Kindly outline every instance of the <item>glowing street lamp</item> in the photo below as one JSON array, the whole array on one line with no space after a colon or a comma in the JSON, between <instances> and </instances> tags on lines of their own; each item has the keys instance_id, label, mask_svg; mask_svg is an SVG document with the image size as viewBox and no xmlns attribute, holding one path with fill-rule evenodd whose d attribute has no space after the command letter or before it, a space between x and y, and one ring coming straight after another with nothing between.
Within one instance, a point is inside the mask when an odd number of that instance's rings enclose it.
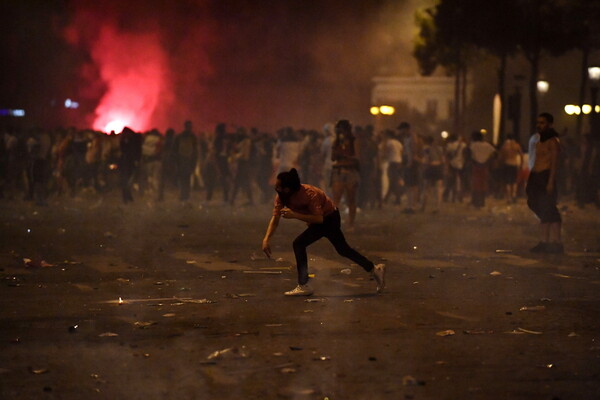
<instances>
[{"instance_id":1,"label":"glowing street lamp","mask_svg":"<svg viewBox=\"0 0 600 400\"><path fill-rule=\"evenodd\" d=\"M571 104L567 104L569 105L565 105L564 110L567 115L580 115L581 113L581 107Z\"/></svg>"},{"instance_id":2,"label":"glowing street lamp","mask_svg":"<svg viewBox=\"0 0 600 400\"><path fill-rule=\"evenodd\" d=\"M379 115L380 113L380 108L376 106L372 106L370 109L370 113L375 116L375 115Z\"/></svg>"},{"instance_id":3,"label":"glowing street lamp","mask_svg":"<svg viewBox=\"0 0 600 400\"><path fill-rule=\"evenodd\" d=\"M541 80L537 81L537 89L539 93L543 95L549 91L549 82L544 80Z\"/></svg>"},{"instance_id":4,"label":"glowing street lamp","mask_svg":"<svg viewBox=\"0 0 600 400\"><path fill-rule=\"evenodd\" d=\"M379 107L381 114L391 116L389 115L393 115L395 112L395 108L391 106L385 105L383 105Z\"/></svg>"},{"instance_id":5,"label":"glowing street lamp","mask_svg":"<svg viewBox=\"0 0 600 400\"><path fill-rule=\"evenodd\" d=\"M441 136L443 139L447 139L449 137L449 133L447 131L443 131L441 132Z\"/></svg>"}]
</instances>

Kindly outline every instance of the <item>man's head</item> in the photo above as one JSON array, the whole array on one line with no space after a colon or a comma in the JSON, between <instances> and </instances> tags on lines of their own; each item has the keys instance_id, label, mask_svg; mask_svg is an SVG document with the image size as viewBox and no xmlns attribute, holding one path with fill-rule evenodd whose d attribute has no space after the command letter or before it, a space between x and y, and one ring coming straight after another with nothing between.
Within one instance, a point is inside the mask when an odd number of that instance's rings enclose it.
<instances>
[{"instance_id":1,"label":"man's head","mask_svg":"<svg viewBox=\"0 0 600 400\"><path fill-rule=\"evenodd\" d=\"M294 167L290 171L286 172L282 172L278 174L276 180L275 189L283 205L286 206L288 205L289 198L300 189L301 185L300 179L297 171Z\"/></svg>"},{"instance_id":2,"label":"man's head","mask_svg":"<svg viewBox=\"0 0 600 400\"><path fill-rule=\"evenodd\" d=\"M397 128L399 132L400 137L403 137L410 133L410 124L407 122L401 122Z\"/></svg>"},{"instance_id":3,"label":"man's head","mask_svg":"<svg viewBox=\"0 0 600 400\"><path fill-rule=\"evenodd\" d=\"M554 119L552 115L549 113L540 113L537 119L536 129L537 127L537 132L541 134L542 133L546 132L552 128L553 123Z\"/></svg>"},{"instance_id":4,"label":"man's head","mask_svg":"<svg viewBox=\"0 0 600 400\"><path fill-rule=\"evenodd\" d=\"M344 134L351 133L352 131L352 127L351 123L347 120L343 119L345 120L340 120L336 123L335 128L336 135L337 134Z\"/></svg>"},{"instance_id":5,"label":"man's head","mask_svg":"<svg viewBox=\"0 0 600 400\"><path fill-rule=\"evenodd\" d=\"M184 124L184 127L185 131L192 131L192 122L190 120L186 120Z\"/></svg>"}]
</instances>

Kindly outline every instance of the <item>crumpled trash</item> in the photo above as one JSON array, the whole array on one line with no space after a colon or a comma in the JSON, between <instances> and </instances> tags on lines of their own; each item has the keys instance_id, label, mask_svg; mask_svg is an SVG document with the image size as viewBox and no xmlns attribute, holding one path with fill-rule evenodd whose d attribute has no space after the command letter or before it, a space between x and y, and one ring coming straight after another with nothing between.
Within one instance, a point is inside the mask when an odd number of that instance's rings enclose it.
<instances>
[{"instance_id":1,"label":"crumpled trash","mask_svg":"<svg viewBox=\"0 0 600 400\"><path fill-rule=\"evenodd\" d=\"M228 358L245 358L250 357L245 346L241 347L237 347L227 348L220 350L218 350L210 354L207 358L208 360Z\"/></svg>"},{"instance_id":2,"label":"crumpled trash","mask_svg":"<svg viewBox=\"0 0 600 400\"><path fill-rule=\"evenodd\" d=\"M182 299L182 302L186 303L201 304L212 304L217 302L207 299Z\"/></svg>"},{"instance_id":3,"label":"crumpled trash","mask_svg":"<svg viewBox=\"0 0 600 400\"><path fill-rule=\"evenodd\" d=\"M341 274L350 275L352 272L353 271L349 268L345 268L340 271Z\"/></svg>"},{"instance_id":4,"label":"crumpled trash","mask_svg":"<svg viewBox=\"0 0 600 400\"><path fill-rule=\"evenodd\" d=\"M492 334L495 332L490 330L488 331L477 329L475 330L464 330L463 333L466 334L473 335Z\"/></svg>"},{"instance_id":5,"label":"crumpled trash","mask_svg":"<svg viewBox=\"0 0 600 400\"><path fill-rule=\"evenodd\" d=\"M29 372L30 372L37 375L42 374L48 373L49 371L49 369L45 368L38 368L28 367Z\"/></svg>"},{"instance_id":6,"label":"crumpled trash","mask_svg":"<svg viewBox=\"0 0 600 400\"><path fill-rule=\"evenodd\" d=\"M173 317L177 314L173 313L165 313L167 314L163 314L162 316L168 318Z\"/></svg>"},{"instance_id":7,"label":"crumpled trash","mask_svg":"<svg viewBox=\"0 0 600 400\"><path fill-rule=\"evenodd\" d=\"M35 260L28 258L23 258L23 262L26 267L41 268L49 267L53 267L56 265L48 263L44 260Z\"/></svg>"},{"instance_id":8,"label":"crumpled trash","mask_svg":"<svg viewBox=\"0 0 600 400\"><path fill-rule=\"evenodd\" d=\"M402 378L403 387L404 386L424 386L425 384L425 382L417 379L410 375L407 375Z\"/></svg>"},{"instance_id":9,"label":"crumpled trash","mask_svg":"<svg viewBox=\"0 0 600 400\"><path fill-rule=\"evenodd\" d=\"M524 306L520 308L519 311L541 311L546 309L546 307L544 306Z\"/></svg>"},{"instance_id":10,"label":"crumpled trash","mask_svg":"<svg viewBox=\"0 0 600 400\"><path fill-rule=\"evenodd\" d=\"M157 324L157 322L153 321L136 321L133 325L141 329L146 329L151 326Z\"/></svg>"},{"instance_id":11,"label":"crumpled trash","mask_svg":"<svg viewBox=\"0 0 600 400\"><path fill-rule=\"evenodd\" d=\"M442 337L455 335L455 331L453 330L443 330L445 331L440 331L436 333L437 336L441 336Z\"/></svg>"},{"instance_id":12,"label":"crumpled trash","mask_svg":"<svg viewBox=\"0 0 600 400\"><path fill-rule=\"evenodd\" d=\"M287 367L288 368L282 368L280 371L285 374L289 374L297 372L296 371L296 369Z\"/></svg>"},{"instance_id":13,"label":"crumpled trash","mask_svg":"<svg viewBox=\"0 0 600 400\"><path fill-rule=\"evenodd\" d=\"M496 249L496 251L495 252L499 254L505 254L512 253L512 250L504 249Z\"/></svg>"},{"instance_id":14,"label":"crumpled trash","mask_svg":"<svg viewBox=\"0 0 600 400\"><path fill-rule=\"evenodd\" d=\"M489 274L492 276L498 276L502 275L502 273L498 271L493 271Z\"/></svg>"},{"instance_id":15,"label":"crumpled trash","mask_svg":"<svg viewBox=\"0 0 600 400\"><path fill-rule=\"evenodd\" d=\"M580 336L576 333L574 332L570 332L572 333L569 333L568 337L577 337Z\"/></svg>"},{"instance_id":16,"label":"crumpled trash","mask_svg":"<svg viewBox=\"0 0 600 400\"><path fill-rule=\"evenodd\" d=\"M100 337L113 337L120 336L116 333L110 332L105 332L98 335Z\"/></svg>"},{"instance_id":17,"label":"crumpled trash","mask_svg":"<svg viewBox=\"0 0 600 400\"><path fill-rule=\"evenodd\" d=\"M246 297L254 297L257 295L250 293L238 293L240 294L232 293L226 293L225 296L226 298L230 298L234 299Z\"/></svg>"},{"instance_id":18,"label":"crumpled trash","mask_svg":"<svg viewBox=\"0 0 600 400\"><path fill-rule=\"evenodd\" d=\"M307 299L304 301L308 303L319 302L324 302L327 300L323 298L315 298L313 299Z\"/></svg>"},{"instance_id":19,"label":"crumpled trash","mask_svg":"<svg viewBox=\"0 0 600 400\"><path fill-rule=\"evenodd\" d=\"M529 330L522 328L521 328L514 329L516 330L506 332L504 333L511 334L528 334L541 335L544 333L542 332Z\"/></svg>"}]
</instances>

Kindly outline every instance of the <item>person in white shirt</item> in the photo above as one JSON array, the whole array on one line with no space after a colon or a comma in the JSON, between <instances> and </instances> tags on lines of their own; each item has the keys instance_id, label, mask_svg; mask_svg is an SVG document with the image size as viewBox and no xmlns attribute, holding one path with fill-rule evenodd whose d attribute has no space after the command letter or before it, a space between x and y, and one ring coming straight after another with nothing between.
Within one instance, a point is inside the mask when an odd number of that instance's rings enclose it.
<instances>
[{"instance_id":1,"label":"person in white shirt","mask_svg":"<svg viewBox=\"0 0 600 400\"><path fill-rule=\"evenodd\" d=\"M400 204L403 183L402 176L402 161L403 145L395 136L395 132L391 130L387 130L385 133L386 137L383 150L383 160L387 167L387 176L389 180L389 188L383 200L387 202L393 194L395 197L395 204Z\"/></svg>"},{"instance_id":2,"label":"person in white shirt","mask_svg":"<svg viewBox=\"0 0 600 400\"><path fill-rule=\"evenodd\" d=\"M487 191L489 175L489 162L497 151L490 143L483 141L483 134L478 131L473 132L471 137L472 141L469 147L471 153L472 165L472 183L471 187L472 193L472 197L471 204L477 208L482 208L485 204L485 196Z\"/></svg>"}]
</instances>

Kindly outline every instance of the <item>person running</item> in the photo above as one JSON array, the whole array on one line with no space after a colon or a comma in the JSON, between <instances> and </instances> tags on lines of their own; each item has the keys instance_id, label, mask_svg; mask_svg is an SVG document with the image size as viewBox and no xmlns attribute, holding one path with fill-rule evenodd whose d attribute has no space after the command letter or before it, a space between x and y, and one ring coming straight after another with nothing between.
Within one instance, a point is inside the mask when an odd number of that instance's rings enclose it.
<instances>
[{"instance_id":1,"label":"person running","mask_svg":"<svg viewBox=\"0 0 600 400\"><path fill-rule=\"evenodd\" d=\"M293 248L296 260L298 277L298 285L293 289L284 293L287 296L309 296L313 294L313 290L308 283L308 262L306 248L321 238L326 237L332 244L338 253L359 265L373 276L377 284L377 292L381 293L385 286L385 264L376 265L348 245L341 229L341 221L340 214L333 202L320 188L305 184L301 184L298 172L293 167L290 171L278 173L275 188L277 194L274 201L273 213L262 243L262 249L269 259L272 254L270 244L270 240L277 228L281 217L288 219L296 219L308 223L308 228L293 241Z\"/></svg>"},{"instance_id":2,"label":"person running","mask_svg":"<svg viewBox=\"0 0 600 400\"><path fill-rule=\"evenodd\" d=\"M526 192L528 197L527 203L530 208L540 220L542 231L542 240L530 250L535 253L563 253L564 249L561 239L561 216L557 206L557 194L556 181L560 148L560 143L557 132L552 128L553 116L548 113L543 113L538 116L537 123L537 130L540 136L539 142L535 146L535 161L527 182Z\"/></svg>"}]
</instances>

